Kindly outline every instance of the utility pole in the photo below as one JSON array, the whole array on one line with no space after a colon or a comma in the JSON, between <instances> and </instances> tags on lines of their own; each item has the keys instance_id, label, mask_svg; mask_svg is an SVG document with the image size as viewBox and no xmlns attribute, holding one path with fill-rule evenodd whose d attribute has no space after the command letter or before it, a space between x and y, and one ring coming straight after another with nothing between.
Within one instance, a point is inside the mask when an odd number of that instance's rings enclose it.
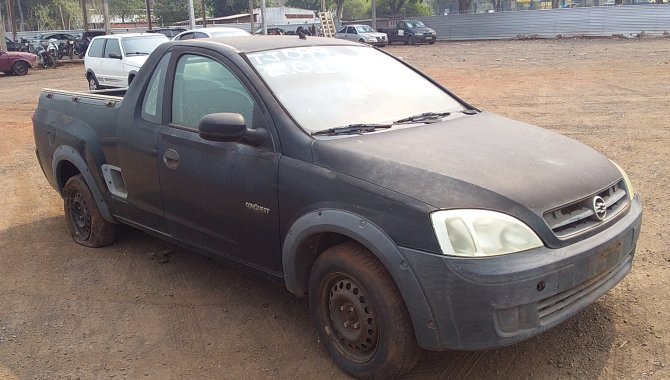
<instances>
[{"instance_id":1,"label":"utility pole","mask_svg":"<svg viewBox=\"0 0 670 380\"><path fill-rule=\"evenodd\" d=\"M253 0L249 0L249 6L250 14L249 12L250 26L250 31L253 36L254 33L254 28L255 30L254 21L254 15Z\"/></svg>"},{"instance_id":2,"label":"utility pole","mask_svg":"<svg viewBox=\"0 0 670 380\"><path fill-rule=\"evenodd\" d=\"M87 0L81 0L81 7L82 11L83 21L84 30L87 31L88 31L88 19L86 3Z\"/></svg>"},{"instance_id":3,"label":"utility pole","mask_svg":"<svg viewBox=\"0 0 670 380\"><path fill-rule=\"evenodd\" d=\"M2 15L2 12L0 12L0 50L4 51L8 51L6 44L5 35L5 28L4 19Z\"/></svg>"},{"instance_id":4,"label":"utility pole","mask_svg":"<svg viewBox=\"0 0 670 380\"><path fill-rule=\"evenodd\" d=\"M103 0L103 9L104 25L104 29L106 34L111 34L110 18L109 11L109 7L108 0Z\"/></svg>"},{"instance_id":5,"label":"utility pole","mask_svg":"<svg viewBox=\"0 0 670 380\"><path fill-rule=\"evenodd\" d=\"M150 0L146 0L145 2L146 6L146 13L148 25L148 30L150 31L152 30L151 11L150 4Z\"/></svg>"},{"instance_id":6,"label":"utility pole","mask_svg":"<svg viewBox=\"0 0 670 380\"><path fill-rule=\"evenodd\" d=\"M377 19L376 12L376 0L371 0L372 12L371 23L372 25L371 26L374 31L377 31L376 23Z\"/></svg>"},{"instance_id":7,"label":"utility pole","mask_svg":"<svg viewBox=\"0 0 670 380\"><path fill-rule=\"evenodd\" d=\"M261 27L263 35L267 35L267 31L266 14L266 0L261 0Z\"/></svg>"},{"instance_id":8,"label":"utility pole","mask_svg":"<svg viewBox=\"0 0 670 380\"><path fill-rule=\"evenodd\" d=\"M16 23L16 18L15 13L13 9L13 0L8 0L8 10L9 14L8 15L9 17L12 34L12 38L15 42L17 38Z\"/></svg>"},{"instance_id":9,"label":"utility pole","mask_svg":"<svg viewBox=\"0 0 670 380\"><path fill-rule=\"evenodd\" d=\"M205 0L201 0L202 17L203 23L203 27L206 28L207 26L207 11L206 7Z\"/></svg>"},{"instance_id":10,"label":"utility pole","mask_svg":"<svg viewBox=\"0 0 670 380\"><path fill-rule=\"evenodd\" d=\"M194 9L193 0L189 0L188 3L189 15L189 19L190 29L195 29L195 18Z\"/></svg>"}]
</instances>

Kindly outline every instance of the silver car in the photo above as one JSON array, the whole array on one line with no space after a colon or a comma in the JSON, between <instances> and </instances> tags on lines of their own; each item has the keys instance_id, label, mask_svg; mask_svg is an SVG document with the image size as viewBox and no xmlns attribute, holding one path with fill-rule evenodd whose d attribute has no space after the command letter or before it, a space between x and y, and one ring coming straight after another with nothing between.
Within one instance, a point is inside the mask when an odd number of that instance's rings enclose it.
<instances>
[{"instance_id":1,"label":"silver car","mask_svg":"<svg viewBox=\"0 0 670 380\"><path fill-rule=\"evenodd\" d=\"M388 38L386 33L377 32L368 25L347 25L338 30L335 36L337 38L346 39L360 42L382 47L388 43Z\"/></svg>"},{"instance_id":2,"label":"silver car","mask_svg":"<svg viewBox=\"0 0 670 380\"><path fill-rule=\"evenodd\" d=\"M220 37L247 36L251 36L251 34L239 28L231 27L208 27L206 28L198 28L190 30L185 31L180 33L173 38L174 41L182 40L203 38Z\"/></svg>"}]
</instances>

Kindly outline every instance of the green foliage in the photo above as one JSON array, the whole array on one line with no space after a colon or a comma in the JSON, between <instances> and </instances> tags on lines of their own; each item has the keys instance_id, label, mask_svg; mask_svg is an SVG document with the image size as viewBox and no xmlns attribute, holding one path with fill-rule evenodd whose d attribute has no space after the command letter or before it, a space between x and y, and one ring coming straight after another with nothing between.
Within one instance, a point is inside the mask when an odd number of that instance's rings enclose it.
<instances>
[{"instance_id":1,"label":"green foliage","mask_svg":"<svg viewBox=\"0 0 670 380\"><path fill-rule=\"evenodd\" d=\"M218 0L210 0L209 2L208 9L211 9L211 12L215 18L216 17L226 16L243 13L249 13L249 0L228 0L224 1ZM254 7L259 6L260 2L258 1L254 1Z\"/></svg>"},{"instance_id":2,"label":"green foliage","mask_svg":"<svg viewBox=\"0 0 670 380\"><path fill-rule=\"evenodd\" d=\"M367 0L346 0L343 5L342 16L342 20L357 20L367 18L371 16L371 3Z\"/></svg>"},{"instance_id":3,"label":"green foliage","mask_svg":"<svg viewBox=\"0 0 670 380\"><path fill-rule=\"evenodd\" d=\"M188 4L186 1L170 0L154 0L154 13L162 25L170 25L179 21L188 20L189 16L188 11Z\"/></svg>"},{"instance_id":4,"label":"green foliage","mask_svg":"<svg viewBox=\"0 0 670 380\"><path fill-rule=\"evenodd\" d=\"M24 24L26 29L30 30L59 29L68 29L79 28L83 26L81 10L78 0L54 0L50 1L42 0L19 0L19 1L24 12ZM17 18L21 16L17 13ZM22 21L18 20L19 24Z\"/></svg>"},{"instance_id":5,"label":"green foliage","mask_svg":"<svg viewBox=\"0 0 670 380\"><path fill-rule=\"evenodd\" d=\"M117 16L121 18L122 22L133 21L132 18L134 16L140 16L141 18L145 18L146 4L144 0L109 0L110 15Z\"/></svg>"}]
</instances>

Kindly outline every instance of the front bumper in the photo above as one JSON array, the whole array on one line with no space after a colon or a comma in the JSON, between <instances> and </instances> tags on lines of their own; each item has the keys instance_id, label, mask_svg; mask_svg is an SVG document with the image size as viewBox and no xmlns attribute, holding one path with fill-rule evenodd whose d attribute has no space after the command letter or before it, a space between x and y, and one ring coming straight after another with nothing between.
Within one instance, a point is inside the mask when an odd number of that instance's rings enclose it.
<instances>
[{"instance_id":1,"label":"front bumper","mask_svg":"<svg viewBox=\"0 0 670 380\"><path fill-rule=\"evenodd\" d=\"M386 39L380 40L382 39L378 39L375 41L368 41L367 44L374 46L384 46L388 44L388 40Z\"/></svg>"},{"instance_id":2,"label":"front bumper","mask_svg":"<svg viewBox=\"0 0 670 380\"><path fill-rule=\"evenodd\" d=\"M559 324L588 306L612 288L630 272L636 244L639 236L643 209L637 196L631 203L630 211L615 224L603 232L561 249L540 248L526 252L481 259L447 257L409 249L401 248L402 253L420 282L433 314L433 320L424 322L439 336L439 347L431 342L418 342L422 347L432 350L458 349L463 350L489 349L509 345L541 333Z\"/></svg>"},{"instance_id":3,"label":"front bumper","mask_svg":"<svg viewBox=\"0 0 670 380\"><path fill-rule=\"evenodd\" d=\"M416 43L423 43L421 42L427 43L431 43L436 41L436 35L434 34L430 34L432 35L416 35L414 38Z\"/></svg>"}]
</instances>

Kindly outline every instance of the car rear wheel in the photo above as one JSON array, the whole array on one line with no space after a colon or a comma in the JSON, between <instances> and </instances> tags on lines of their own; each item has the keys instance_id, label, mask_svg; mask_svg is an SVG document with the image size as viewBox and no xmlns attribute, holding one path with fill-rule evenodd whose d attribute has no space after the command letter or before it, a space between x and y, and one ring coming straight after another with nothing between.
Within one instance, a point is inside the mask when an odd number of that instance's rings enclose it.
<instances>
[{"instance_id":1,"label":"car rear wheel","mask_svg":"<svg viewBox=\"0 0 670 380\"><path fill-rule=\"evenodd\" d=\"M99 85L95 75L91 74L90 74L88 78L88 80L89 90L94 91L92 90L97 90L99 89Z\"/></svg>"},{"instance_id":2,"label":"car rear wheel","mask_svg":"<svg viewBox=\"0 0 670 380\"><path fill-rule=\"evenodd\" d=\"M29 69L29 65L26 62L20 61L13 64L12 68L12 72L13 74L18 76L27 74Z\"/></svg>"},{"instance_id":3,"label":"car rear wheel","mask_svg":"<svg viewBox=\"0 0 670 380\"><path fill-rule=\"evenodd\" d=\"M382 264L366 249L355 243L345 243L328 249L318 257L310 273L309 288L309 301L311 314L322 340L336 363L347 373L360 378L394 378L410 370L420 357L421 351L417 344L408 311L396 285Z\"/></svg>"},{"instance_id":4,"label":"car rear wheel","mask_svg":"<svg viewBox=\"0 0 670 380\"><path fill-rule=\"evenodd\" d=\"M75 242L81 245L89 247L100 247L114 243L116 236L116 225L105 221L100 212L88 186L81 174L73 176L69 179L63 189L62 195L64 200L64 209L70 234Z\"/></svg>"}]
</instances>

